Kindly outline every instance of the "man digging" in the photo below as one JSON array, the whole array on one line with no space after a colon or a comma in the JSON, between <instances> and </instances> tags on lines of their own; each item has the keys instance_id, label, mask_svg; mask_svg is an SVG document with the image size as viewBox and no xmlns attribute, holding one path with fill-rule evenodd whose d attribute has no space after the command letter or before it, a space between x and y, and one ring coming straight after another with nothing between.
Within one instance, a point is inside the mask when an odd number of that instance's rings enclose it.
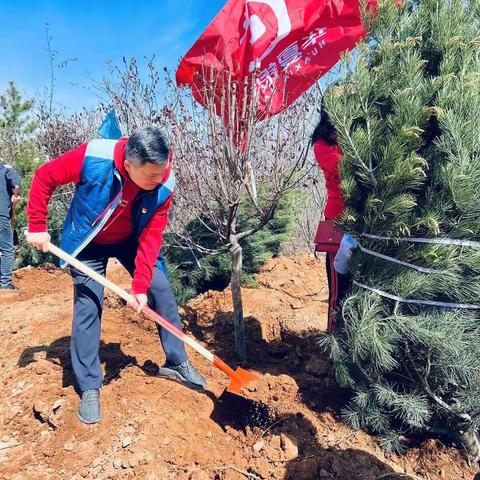
<instances>
[{"instance_id":1,"label":"man digging","mask_svg":"<svg viewBox=\"0 0 480 480\"><path fill-rule=\"evenodd\" d=\"M25 239L37 249L47 252L50 239L47 228L48 203L56 187L73 182L77 186L64 223L61 242L63 250L76 257L101 275L105 275L108 258L116 257L132 276L131 292L136 302L130 306L140 312L147 304L179 329L181 324L176 302L167 279L165 265L160 254L163 233L168 221L167 215L171 204L175 179L172 169L172 153L163 135L157 128L148 127L120 140L93 140L56 158L37 169L31 186L27 210L29 221ZM103 416L99 400L99 390L103 381L99 355L100 327L103 302L103 287L71 266L74 289L74 308L71 341L71 354L72 366L81 395L81 401L76 415L84 423L97 423ZM160 376L177 380L189 387L203 389L207 383L189 362L182 342L162 328L158 327L160 339L166 356L166 363L159 371Z\"/></svg>"}]
</instances>

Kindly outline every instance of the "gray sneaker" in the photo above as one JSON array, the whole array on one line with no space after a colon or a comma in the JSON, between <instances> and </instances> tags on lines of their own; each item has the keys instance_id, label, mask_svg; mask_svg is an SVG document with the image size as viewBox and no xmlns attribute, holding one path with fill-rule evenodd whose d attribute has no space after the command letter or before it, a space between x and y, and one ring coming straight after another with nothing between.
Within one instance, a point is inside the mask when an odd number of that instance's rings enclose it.
<instances>
[{"instance_id":1,"label":"gray sneaker","mask_svg":"<svg viewBox=\"0 0 480 480\"><path fill-rule=\"evenodd\" d=\"M78 408L77 413L78 418L84 423L91 424L99 422L102 418L103 414L102 410L100 406L99 397L99 389L90 389L82 392L81 402Z\"/></svg>"},{"instance_id":2,"label":"gray sneaker","mask_svg":"<svg viewBox=\"0 0 480 480\"><path fill-rule=\"evenodd\" d=\"M158 376L176 380L193 389L203 389L206 387L207 383L204 377L193 367L191 363L188 360L181 364L173 366L166 364L159 369Z\"/></svg>"}]
</instances>

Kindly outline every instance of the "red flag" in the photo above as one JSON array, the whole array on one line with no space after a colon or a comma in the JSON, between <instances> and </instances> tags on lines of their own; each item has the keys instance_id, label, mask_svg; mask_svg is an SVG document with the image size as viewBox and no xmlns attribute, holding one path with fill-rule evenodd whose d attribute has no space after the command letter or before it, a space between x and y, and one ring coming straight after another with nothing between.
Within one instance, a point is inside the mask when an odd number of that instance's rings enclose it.
<instances>
[{"instance_id":1,"label":"red flag","mask_svg":"<svg viewBox=\"0 0 480 480\"><path fill-rule=\"evenodd\" d=\"M201 104L206 105L205 91L206 79L212 73L217 91L224 87L228 76L238 85L242 85L243 79L251 76L253 71L259 98L257 116L275 115L286 108L337 63L342 52L352 49L365 34L360 17L359 0L229 0L181 61L176 76L178 85L191 85L194 96ZM216 109L219 114L220 106L217 101Z\"/></svg>"}]
</instances>

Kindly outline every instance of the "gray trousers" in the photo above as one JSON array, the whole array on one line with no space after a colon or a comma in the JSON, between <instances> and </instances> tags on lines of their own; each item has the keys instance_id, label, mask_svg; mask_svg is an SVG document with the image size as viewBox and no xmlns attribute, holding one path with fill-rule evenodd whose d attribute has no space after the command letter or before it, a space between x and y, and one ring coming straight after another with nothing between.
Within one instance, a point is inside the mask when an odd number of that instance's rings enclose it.
<instances>
[{"instance_id":1,"label":"gray trousers","mask_svg":"<svg viewBox=\"0 0 480 480\"><path fill-rule=\"evenodd\" d=\"M10 224L10 221L8 217L0 215L0 288L8 286L12 283L12 274L14 259L14 253L13 230Z\"/></svg>"},{"instance_id":2,"label":"gray trousers","mask_svg":"<svg viewBox=\"0 0 480 480\"><path fill-rule=\"evenodd\" d=\"M101 319L104 295L102 286L79 271L72 267L71 272L74 284L74 308L71 341L71 356L72 366L78 386L81 391L102 387L103 378L99 356L99 348L101 325ZM134 260L137 252L137 246L132 240L113 245L90 244L77 258L100 274L105 276L108 259L115 256L132 276L135 268ZM176 302L164 271L155 265L153 277L150 288L147 294L150 307L178 328L182 328L181 322ZM173 335L157 325L159 336L169 365L177 365L186 361L187 357L183 343Z\"/></svg>"}]
</instances>

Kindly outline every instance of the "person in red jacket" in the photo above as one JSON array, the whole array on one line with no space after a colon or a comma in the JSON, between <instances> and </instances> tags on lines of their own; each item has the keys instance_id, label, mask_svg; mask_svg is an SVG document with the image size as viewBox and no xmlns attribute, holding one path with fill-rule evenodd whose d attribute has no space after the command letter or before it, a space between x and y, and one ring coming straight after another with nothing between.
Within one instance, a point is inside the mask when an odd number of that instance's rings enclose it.
<instances>
[{"instance_id":1,"label":"person in red jacket","mask_svg":"<svg viewBox=\"0 0 480 480\"><path fill-rule=\"evenodd\" d=\"M323 173L327 192L327 197L324 212L325 220L334 221L341 215L345 207L341 189L340 170L339 168L342 152L337 142L336 133L335 129L331 122L322 102L321 114L321 118L312 135L312 142L315 158ZM338 274L334 267L335 253L326 252L326 268L329 290L329 302L328 321L327 328L329 332L333 332L335 311L349 284L349 280L347 275Z\"/></svg>"},{"instance_id":2,"label":"person in red jacket","mask_svg":"<svg viewBox=\"0 0 480 480\"><path fill-rule=\"evenodd\" d=\"M175 177L172 170L172 152L160 130L150 126L118 140L96 139L64 154L37 169L30 190L27 213L29 219L26 241L46 253L50 239L47 226L49 200L58 186L70 183L75 183L75 192L62 230L62 248L99 273L105 275L108 259L115 256L133 277L131 288L135 301L131 306L140 312L148 302L154 310L180 329L181 323L177 306L169 284L160 250L171 204ZM103 287L75 268L70 267L74 285L74 308L71 347L72 366L82 398L76 415L85 423L97 423L102 417L98 392L103 382L99 356L100 324L103 302ZM206 381L189 362L182 342L159 326L160 339L166 355L166 364L159 370L159 375L177 380L192 388L205 388Z\"/></svg>"}]
</instances>

